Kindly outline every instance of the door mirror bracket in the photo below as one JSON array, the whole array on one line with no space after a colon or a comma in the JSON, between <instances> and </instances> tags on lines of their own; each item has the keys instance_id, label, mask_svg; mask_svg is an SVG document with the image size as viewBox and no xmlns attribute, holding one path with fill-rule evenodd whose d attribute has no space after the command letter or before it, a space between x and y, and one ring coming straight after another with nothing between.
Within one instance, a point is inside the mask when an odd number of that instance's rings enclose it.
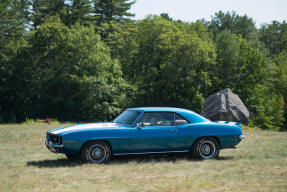
<instances>
[{"instance_id":1,"label":"door mirror bracket","mask_svg":"<svg viewBox=\"0 0 287 192\"><path fill-rule=\"evenodd\" d=\"M145 126L143 122L139 123L137 123L136 126L136 128L146 127Z\"/></svg>"}]
</instances>

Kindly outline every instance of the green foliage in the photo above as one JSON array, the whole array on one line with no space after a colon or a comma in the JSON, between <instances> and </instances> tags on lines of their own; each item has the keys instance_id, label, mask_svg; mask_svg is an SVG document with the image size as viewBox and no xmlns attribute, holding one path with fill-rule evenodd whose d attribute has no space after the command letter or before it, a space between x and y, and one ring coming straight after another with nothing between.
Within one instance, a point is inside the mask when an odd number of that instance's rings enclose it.
<instances>
[{"instance_id":1,"label":"green foliage","mask_svg":"<svg viewBox=\"0 0 287 192\"><path fill-rule=\"evenodd\" d=\"M283 50L287 51L287 25L286 21L284 21L281 23L277 21L274 21L270 24L266 24L262 26L259 33L259 37L260 39L269 50L271 55L276 54L280 54Z\"/></svg>"},{"instance_id":2,"label":"green foliage","mask_svg":"<svg viewBox=\"0 0 287 192\"><path fill-rule=\"evenodd\" d=\"M66 0L54 0L50 1L42 0L29 0L32 8L30 18L33 24L34 29L35 29L41 25L44 21L45 18L50 16L59 15L62 20L64 20L68 13L66 8L65 1Z\"/></svg>"},{"instance_id":3,"label":"green foliage","mask_svg":"<svg viewBox=\"0 0 287 192\"><path fill-rule=\"evenodd\" d=\"M244 38L251 41L256 37L257 30L255 26L255 23L251 17L250 19L247 15L241 16L238 15L234 12L229 12L225 13L221 11L217 12L210 22L207 22L209 30L213 33L215 37L220 32L226 30L228 30L235 34L240 35Z\"/></svg>"},{"instance_id":4,"label":"green foliage","mask_svg":"<svg viewBox=\"0 0 287 192\"><path fill-rule=\"evenodd\" d=\"M43 124L43 125L47 123L45 123L38 120L40 119L36 119L26 118L26 120L21 124L26 125L32 125ZM62 123L55 118L51 118L53 119L50 119L50 124L56 125L60 125L58 124Z\"/></svg>"},{"instance_id":5,"label":"green foliage","mask_svg":"<svg viewBox=\"0 0 287 192\"><path fill-rule=\"evenodd\" d=\"M108 23L112 21L121 22L131 20L128 18L134 16L134 14L128 12L128 11L131 7L131 5L135 3L135 1L123 0L93 0L94 2L94 14L96 18L97 24L97 26L101 26L104 23Z\"/></svg>"},{"instance_id":6,"label":"green foliage","mask_svg":"<svg viewBox=\"0 0 287 192\"><path fill-rule=\"evenodd\" d=\"M15 114L13 109L14 97L10 97L13 95L13 86L14 84L12 76L13 76L14 62L17 51L22 47L26 46L27 43L24 37L26 33L25 30L25 26L28 23L27 16L28 5L26 1L22 0L4 0L0 2L0 64L0 123L8 119L11 121L15 121Z\"/></svg>"},{"instance_id":7,"label":"green foliage","mask_svg":"<svg viewBox=\"0 0 287 192\"><path fill-rule=\"evenodd\" d=\"M258 84L255 88L252 95L250 95L249 103L250 101L251 106L248 108L252 110L251 126L258 126L262 128L262 129L266 129L279 130L284 120L283 116L284 100L273 92L270 92L270 90L267 86L261 85Z\"/></svg>"},{"instance_id":8,"label":"green foliage","mask_svg":"<svg viewBox=\"0 0 287 192\"><path fill-rule=\"evenodd\" d=\"M99 121L110 120L124 108L135 106L174 106L188 108L198 112L202 110L202 103L208 96L224 88L230 88L240 96L250 112L252 126L258 126L265 129L282 130L287 127L287 74L286 21L280 22L274 21L270 24L263 25L258 31L252 19L245 15L241 16L233 12L217 12L211 21L202 20L192 23L174 20L166 13L156 16L151 15L140 21L131 20L132 15L129 10L134 1L124 0L55 0L51 1L39 0L2 0L0 6L0 122L24 121L28 117L35 119L42 119L48 117L57 118L62 121Z\"/></svg>"},{"instance_id":9,"label":"green foliage","mask_svg":"<svg viewBox=\"0 0 287 192\"><path fill-rule=\"evenodd\" d=\"M46 17L58 15L61 19L62 22L68 26L74 25L74 24L78 23L82 24L86 26L90 23L93 23L95 20L93 16L92 15L93 11L92 0L55 0L51 1L41 0L29 0L32 6L30 19L31 19L34 29L38 27L42 24L43 24Z\"/></svg>"},{"instance_id":10,"label":"green foliage","mask_svg":"<svg viewBox=\"0 0 287 192\"><path fill-rule=\"evenodd\" d=\"M33 118L38 117L56 117L62 120L87 120L85 121L110 119L122 109L118 102L122 95L130 89L130 88L121 77L121 72L117 63L110 58L109 50L95 33L93 27L85 27L78 25L73 26L69 28L61 23L58 17L52 17L29 37L30 46L22 50L18 57L19 63L17 74L18 88L18 97L23 99L19 101L19 105L17 110L27 112L22 115L18 114L19 121L28 116Z\"/></svg>"},{"instance_id":11,"label":"green foliage","mask_svg":"<svg viewBox=\"0 0 287 192\"><path fill-rule=\"evenodd\" d=\"M278 130L282 125L284 121L284 99L281 95L281 93L276 92L274 86L277 81L273 81L278 77L277 67L273 63L266 59L262 53L256 48L252 47L251 43L239 36L234 35L229 31L223 31L218 34L216 39L217 55L217 76L219 79L218 84L213 84L220 89L228 87L238 94L245 104L250 112L252 121L251 126L260 126L261 128Z\"/></svg>"},{"instance_id":12,"label":"green foliage","mask_svg":"<svg viewBox=\"0 0 287 192\"><path fill-rule=\"evenodd\" d=\"M162 106L176 106L188 108L198 111L202 110L203 94L211 85L208 73L210 68L214 65L216 56L215 52L215 48L208 36L207 29L202 25L196 24L176 23L158 16L150 16L137 24L135 48L130 52L131 58L125 60L129 62L122 63L125 76L131 82L135 82L138 88L138 96L137 105ZM203 27L201 32L200 27Z\"/></svg>"},{"instance_id":13,"label":"green foliage","mask_svg":"<svg viewBox=\"0 0 287 192\"><path fill-rule=\"evenodd\" d=\"M173 20L169 15L168 13L161 13L160 15L161 17L171 21Z\"/></svg>"},{"instance_id":14,"label":"green foliage","mask_svg":"<svg viewBox=\"0 0 287 192\"><path fill-rule=\"evenodd\" d=\"M217 66L216 70L218 79L219 77L221 87L234 87L238 82L234 81L234 77L235 73L237 73L239 67L238 66L240 51L240 46L239 42L236 38L230 31L224 30L218 34L215 41L217 52L218 57L217 58Z\"/></svg>"},{"instance_id":15,"label":"green foliage","mask_svg":"<svg viewBox=\"0 0 287 192\"><path fill-rule=\"evenodd\" d=\"M274 57L274 61L276 69L275 77L274 77L272 82L273 84L274 90L279 96L280 94L280 101L277 101L281 103L283 104L278 107L278 111L280 111L284 114L284 118L282 119L284 122L284 126L282 126L282 129L287 129L287 104L286 106L287 100L287 51L282 51L279 55L275 55Z\"/></svg>"},{"instance_id":16,"label":"green foliage","mask_svg":"<svg viewBox=\"0 0 287 192\"><path fill-rule=\"evenodd\" d=\"M15 39L13 40L18 39L23 36L24 31L25 29L25 25L27 25L28 21L27 17L28 13L28 3L24 0L1 0L0 3L0 51L10 40Z\"/></svg>"},{"instance_id":17,"label":"green foliage","mask_svg":"<svg viewBox=\"0 0 287 192\"><path fill-rule=\"evenodd\" d=\"M65 19L64 22L65 24L69 26L78 23L85 25L88 25L89 23L93 23L95 20L91 14L93 12L92 1L93 0L71 0L71 2L70 4L66 4L68 14Z\"/></svg>"}]
</instances>

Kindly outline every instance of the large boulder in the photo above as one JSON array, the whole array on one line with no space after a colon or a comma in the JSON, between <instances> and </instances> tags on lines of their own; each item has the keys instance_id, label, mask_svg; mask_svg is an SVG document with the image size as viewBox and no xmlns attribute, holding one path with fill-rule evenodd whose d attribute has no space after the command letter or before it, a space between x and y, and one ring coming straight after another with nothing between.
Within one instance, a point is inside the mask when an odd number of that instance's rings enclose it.
<instances>
[{"instance_id":1,"label":"large boulder","mask_svg":"<svg viewBox=\"0 0 287 192\"><path fill-rule=\"evenodd\" d=\"M204 111L200 114L203 116L213 121L218 120L225 121L229 121L240 122L240 123L248 125L249 123L249 112L242 101L241 100L238 95L234 94L229 88L222 90L208 97L205 101L203 105L204 105Z\"/></svg>"}]
</instances>

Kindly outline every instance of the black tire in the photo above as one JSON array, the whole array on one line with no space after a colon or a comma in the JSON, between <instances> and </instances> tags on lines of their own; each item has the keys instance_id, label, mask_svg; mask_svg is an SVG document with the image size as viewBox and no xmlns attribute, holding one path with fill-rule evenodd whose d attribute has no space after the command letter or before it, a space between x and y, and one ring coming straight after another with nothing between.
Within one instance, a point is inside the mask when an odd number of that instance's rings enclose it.
<instances>
[{"instance_id":1,"label":"black tire","mask_svg":"<svg viewBox=\"0 0 287 192\"><path fill-rule=\"evenodd\" d=\"M205 159L214 159L218 157L219 153L219 144L217 140L215 138L211 137L204 137L197 140L192 147L191 152L193 158L202 160Z\"/></svg>"},{"instance_id":2,"label":"black tire","mask_svg":"<svg viewBox=\"0 0 287 192\"><path fill-rule=\"evenodd\" d=\"M78 155L65 154L68 160L76 160L80 157Z\"/></svg>"},{"instance_id":3,"label":"black tire","mask_svg":"<svg viewBox=\"0 0 287 192\"><path fill-rule=\"evenodd\" d=\"M84 146L81 152L81 159L83 163L98 163L96 164L104 163L110 160L111 156L111 151L110 147L106 142L102 141L91 141L84 145Z\"/></svg>"}]
</instances>

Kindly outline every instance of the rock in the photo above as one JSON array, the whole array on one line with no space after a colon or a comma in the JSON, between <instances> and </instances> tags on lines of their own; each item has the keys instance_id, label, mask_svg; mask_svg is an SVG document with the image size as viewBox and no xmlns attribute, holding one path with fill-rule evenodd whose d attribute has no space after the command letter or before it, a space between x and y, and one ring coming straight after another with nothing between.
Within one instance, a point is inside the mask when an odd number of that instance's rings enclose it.
<instances>
[{"instance_id":1,"label":"rock","mask_svg":"<svg viewBox=\"0 0 287 192\"><path fill-rule=\"evenodd\" d=\"M200 114L203 116L213 121L217 120L226 121L230 121L239 122L243 124L248 125L249 123L249 112L242 101L241 100L238 95L234 94L229 88L222 90L217 93L210 96L206 99L203 105L204 105L204 111Z\"/></svg>"}]
</instances>

